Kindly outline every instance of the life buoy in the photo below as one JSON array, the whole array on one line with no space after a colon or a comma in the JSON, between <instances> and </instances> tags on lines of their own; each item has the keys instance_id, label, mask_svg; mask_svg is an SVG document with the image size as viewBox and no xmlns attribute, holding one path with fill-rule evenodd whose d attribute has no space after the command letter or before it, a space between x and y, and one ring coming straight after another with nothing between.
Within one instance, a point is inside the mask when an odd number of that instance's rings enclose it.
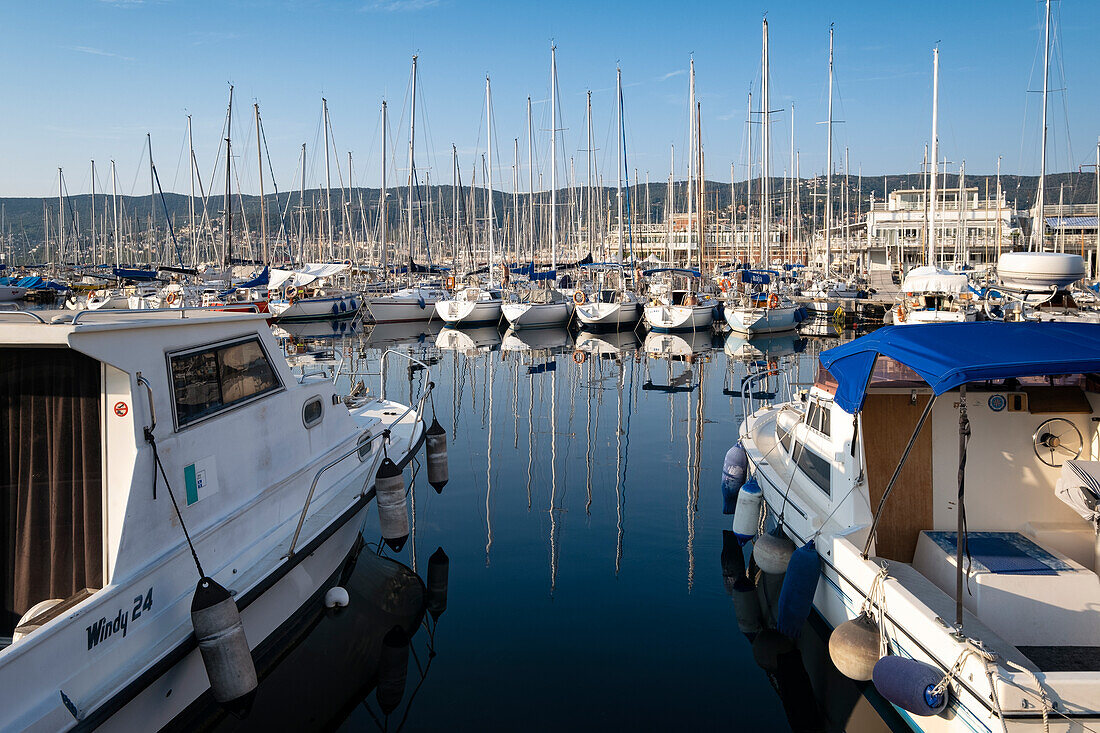
<instances>
[{"instance_id":1,"label":"life buoy","mask_svg":"<svg viewBox=\"0 0 1100 733\"><path fill-rule=\"evenodd\" d=\"M768 308L778 308L780 304L780 300L778 295L774 293L769 295L767 303Z\"/></svg>"},{"instance_id":2,"label":"life buoy","mask_svg":"<svg viewBox=\"0 0 1100 733\"><path fill-rule=\"evenodd\" d=\"M98 294L97 291L94 290L89 293L88 297L89 301L92 300L96 299Z\"/></svg>"},{"instance_id":3,"label":"life buoy","mask_svg":"<svg viewBox=\"0 0 1100 733\"><path fill-rule=\"evenodd\" d=\"M170 306L175 304L179 298L175 291L167 293L165 300L166 304Z\"/></svg>"},{"instance_id":4,"label":"life buoy","mask_svg":"<svg viewBox=\"0 0 1100 733\"><path fill-rule=\"evenodd\" d=\"M584 364L587 358L587 353L579 349L574 351L573 355L573 359L576 364L580 365Z\"/></svg>"},{"instance_id":5,"label":"life buoy","mask_svg":"<svg viewBox=\"0 0 1100 733\"><path fill-rule=\"evenodd\" d=\"M907 317L907 310L903 307L899 306L896 310L895 315L895 320L898 322L905 322Z\"/></svg>"},{"instance_id":6,"label":"life buoy","mask_svg":"<svg viewBox=\"0 0 1100 733\"><path fill-rule=\"evenodd\" d=\"M454 290L456 283L454 276L448 276L446 280L446 285L447 289Z\"/></svg>"},{"instance_id":7,"label":"life buoy","mask_svg":"<svg viewBox=\"0 0 1100 733\"><path fill-rule=\"evenodd\" d=\"M578 290L574 291L573 300L576 305L581 305L585 304L586 300L586 294L582 291Z\"/></svg>"},{"instance_id":8,"label":"life buoy","mask_svg":"<svg viewBox=\"0 0 1100 733\"><path fill-rule=\"evenodd\" d=\"M778 361L773 359L768 362L769 373L773 375L778 374Z\"/></svg>"},{"instance_id":9,"label":"life buoy","mask_svg":"<svg viewBox=\"0 0 1100 733\"><path fill-rule=\"evenodd\" d=\"M724 278L719 282L722 292L728 292L732 286L731 282L728 278Z\"/></svg>"},{"instance_id":10,"label":"life buoy","mask_svg":"<svg viewBox=\"0 0 1100 733\"><path fill-rule=\"evenodd\" d=\"M287 289L286 293L288 300L293 300L297 297L298 293L298 288L292 287Z\"/></svg>"}]
</instances>

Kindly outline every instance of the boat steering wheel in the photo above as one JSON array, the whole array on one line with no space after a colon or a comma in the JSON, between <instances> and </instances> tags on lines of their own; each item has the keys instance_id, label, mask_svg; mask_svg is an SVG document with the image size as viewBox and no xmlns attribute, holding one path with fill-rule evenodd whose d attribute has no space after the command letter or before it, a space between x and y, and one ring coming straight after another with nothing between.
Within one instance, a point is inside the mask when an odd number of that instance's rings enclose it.
<instances>
[{"instance_id":1,"label":"boat steering wheel","mask_svg":"<svg viewBox=\"0 0 1100 733\"><path fill-rule=\"evenodd\" d=\"M1083 448L1083 438L1078 428L1069 420L1062 418L1052 418L1043 422L1038 426L1033 435L1033 447L1036 455L1040 461L1049 466L1057 468L1062 466L1066 460L1073 460L1079 457Z\"/></svg>"}]
</instances>

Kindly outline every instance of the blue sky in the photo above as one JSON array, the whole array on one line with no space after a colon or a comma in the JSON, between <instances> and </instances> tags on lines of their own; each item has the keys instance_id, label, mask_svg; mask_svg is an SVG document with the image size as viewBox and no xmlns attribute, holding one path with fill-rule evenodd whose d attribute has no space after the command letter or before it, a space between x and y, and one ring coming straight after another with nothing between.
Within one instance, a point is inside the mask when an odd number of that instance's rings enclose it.
<instances>
[{"instance_id":1,"label":"blue sky","mask_svg":"<svg viewBox=\"0 0 1100 733\"><path fill-rule=\"evenodd\" d=\"M307 187L324 181L319 98L327 96L343 176L348 149L354 152L356 185L378 185L380 161L379 106L389 99L392 149L398 154L390 178L403 180L407 150L407 94L411 56L420 54L417 145L418 169L430 168L433 180L449 183L451 143L458 146L465 183L476 158L485 151L484 78L492 76L496 183L510 191L513 138L520 137L521 181L527 180L525 98L534 99L537 167L549 181L549 46L557 42L562 117L561 161L574 155L582 182L585 168L584 91L593 90L596 160L607 184L615 183L615 67L623 67L629 165L656 183L668 180L670 144L676 146L676 177L686 174L688 61L694 53L708 178L728 181L731 162L739 180L745 176L746 94L759 89L761 20L767 11L770 27L772 108L785 110L774 118L773 168L780 175L789 161L790 104L796 104L795 135L804 177L825 168L826 66L829 23L836 23L836 163L849 146L852 171L872 175L916 170L930 134L931 49L938 40L941 50L941 150L953 171L965 158L968 173L991 174L1001 154L1003 171L1034 173L1038 167L1039 95L1026 93L1041 86L1042 3L1031 0L865 2L474 2L466 0L63 0L56 2L4 3L0 16L4 108L0 123L0 195L55 195L57 166L63 166L69 193L89 190L89 160L95 158L102 191L111 158L117 161L120 193L148 193L148 173L142 161L146 132L151 133L160 180L166 189L187 191L186 114L193 115L195 146L205 187L210 180L231 80L235 86L234 146L243 190L256 189L256 155L250 105L258 101L280 190L299 186L299 146L308 144ZM1050 170L1068 170L1094 160L1100 117L1094 74L1100 66L1100 4L1093 0L1062 0L1054 5L1059 41L1050 86L1068 90L1050 97Z\"/></svg>"}]
</instances>

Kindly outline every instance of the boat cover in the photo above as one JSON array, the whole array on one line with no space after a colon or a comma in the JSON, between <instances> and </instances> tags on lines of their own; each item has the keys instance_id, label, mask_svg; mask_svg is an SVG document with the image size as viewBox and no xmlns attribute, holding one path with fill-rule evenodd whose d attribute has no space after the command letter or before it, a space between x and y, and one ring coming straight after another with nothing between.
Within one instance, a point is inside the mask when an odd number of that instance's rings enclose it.
<instances>
[{"instance_id":1,"label":"boat cover","mask_svg":"<svg viewBox=\"0 0 1100 733\"><path fill-rule=\"evenodd\" d=\"M920 324L889 326L822 353L820 363L837 380L836 403L852 415L862 408L877 357L881 354L910 368L926 381L937 395L965 383L1014 377L1088 373L1100 371L1100 329L1095 324L1073 323L985 322Z\"/></svg>"},{"instance_id":2,"label":"boat cover","mask_svg":"<svg viewBox=\"0 0 1100 733\"><path fill-rule=\"evenodd\" d=\"M936 293L959 294L968 290L969 284L966 275L953 273L947 270L933 266L921 266L913 269L906 275L901 287L901 291L916 293Z\"/></svg>"}]
</instances>

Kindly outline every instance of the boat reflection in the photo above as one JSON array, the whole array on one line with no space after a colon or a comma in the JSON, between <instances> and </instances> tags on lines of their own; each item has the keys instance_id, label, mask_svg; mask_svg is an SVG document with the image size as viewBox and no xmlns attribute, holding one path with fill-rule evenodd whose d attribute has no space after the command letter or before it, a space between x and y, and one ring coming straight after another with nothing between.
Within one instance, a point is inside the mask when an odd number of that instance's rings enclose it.
<instances>
[{"instance_id":1,"label":"boat reflection","mask_svg":"<svg viewBox=\"0 0 1100 733\"><path fill-rule=\"evenodd\" d=\"M594 357L605 358L613 358L637 352L640 344L637 334L633 331L613 331L603 332L581 331L576 335L575 350Z\"/></svg>"},{"instance_id":2,"label":"boat reflection","mask_svg":"<svg viewBox=\"0 0 1100 733\"><path fill-rule=\"evenodd\" d=\"M651 358L688 361L690 363L700 356L712 350L712 334L710 330L702 331L671 333L652 331L647 334L644 343L644 350L647 356Z\"/></svg>"},{"instance_id":3,"label":"boat reflection","mask_svg":"<svg viewBox=\"0 0 1100 733\"><path fill-rule=\"evenodd\" d=\"M277 337L298 340L321 339L330 339L357 335L363 331L362 323L357 319L337 319L329 320L294 322L281 322L277 325L272 325L272 331Z\"/></svg>"},{"instance_id":4,"label":"boat reflection","mask_svg":"<svg viewBox=\"0 0 1100 733\"><path fill-rule=\"evenodd\" d=\"M732 359L747 361L752 360L771 360L794 355L803 352L806 346L806 339L792 331L782 333L752 337L748 337L732 332L726 339L723 346L724 353Z\"/></svg>"},{"instance_id":5,"label":"boat reflection","mask_svg":"<svg viewBox=\"0 0 1100 733\"><path fill-rule=\"evenodd\" d=\"M503 340L500 333L496 326L484 326L482 327L462 329L443 327L436 336L436 346L442 350L472 353L498 351Z\"/></svg>"},{"instance_id":6,"label":"boat reflection","mask_svg":"<svg viewBox=\"0 0 1100 733\"><path fill-rule=\"evenodd\" d=\"M417 321L410 322L378 323L369 328L363 341L363 346L383 349L407 345L418 345L435 342L437 335L443 328L443 324L438 321Z\"/></svg>"},{"instance_id":7,"label":"boat reflection","mask_svg":"<svg viewBox=\"0 0 1100 733\"><path fill-rule=\"evenodd\" d=\"M416 697L427 676L436 653L434 639L438 619L447 606L447 556L440 547L429 562L427 586L408 566L368 551L351 560L347 568L324 589L339 585L348 590L349 602L345 608L326 610L322 594L306 607L301 617L293 620L267 644L253 651L260 680L253 708L243 720L232 717L215 701L209 691L175 720L166 730L179 731L197 730L330 730L346 723L368 726L369 718L384 730L400 730L407 722ZM416 656L413 690L409 691L409 656ZM424 667L414 645L419 644L427 649ZM427 629L416 642L420 627Z\"/></svg>"},{"instance_id":8,"label":"boat reflection","mask_svg":"<svg viewBox=\"0 0 1100 733\"><path fill-rule=\"evenodd\" d=\"M572 348L572 339L569 332L564 328L549 328L516 330L509 328L503 336L501 347L502 352L518 352L522 353L539 352L545 352L551 354L561 353Z\"/></svg>"}]
</instances>

